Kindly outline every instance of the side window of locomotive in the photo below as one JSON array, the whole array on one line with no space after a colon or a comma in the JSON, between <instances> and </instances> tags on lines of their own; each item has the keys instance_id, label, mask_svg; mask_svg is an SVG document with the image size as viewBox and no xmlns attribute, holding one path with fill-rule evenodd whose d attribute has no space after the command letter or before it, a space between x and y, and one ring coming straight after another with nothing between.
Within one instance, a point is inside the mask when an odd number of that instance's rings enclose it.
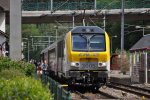
<instances>
[{"instance_id":1,"label":"side window of locomotive","mask_svg":"<svg viewBox=\"0 0 150 100\"><path fill-rule=\"evenodd\" d=\"M78 34L74 34L72 37L73 50L87 50L87 39L84 37Z\"/></svg>"},{"instance_id":2,"label":"side window of locomotive","mask_svg":"<svg viewBox=\"0 0 150 100\"><path fill-rule=\"evenodd\" d=\"M105 36L103 35L96 35L90 38L90 50L94 50L103 51L105 50Z\"/></svg>"}]
</instances>

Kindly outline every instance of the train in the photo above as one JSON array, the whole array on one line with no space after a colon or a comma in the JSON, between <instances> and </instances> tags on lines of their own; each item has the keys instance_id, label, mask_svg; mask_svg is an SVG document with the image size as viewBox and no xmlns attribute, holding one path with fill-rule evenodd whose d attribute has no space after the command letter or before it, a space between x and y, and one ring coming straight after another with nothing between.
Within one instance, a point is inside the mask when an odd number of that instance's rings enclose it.
<instances>
[{"instance_id":1,"label":"train","mask_svg":"<svg viewBox=\"0 0 150 100\"><path fill-rule=\"evenodd\" d=\"M99 88L101 86L106 84L109 78L110 68L110 41L108 33L106 32L101 28L97 26L77 26L64 35L65 36L48 46L48 47L41 51L41 59L42 61L46 60L48 64L47 72L50 77L56 77L64 81L68 84L70 85L91 86L95 88Z\"/></svg>"}]
</instances>

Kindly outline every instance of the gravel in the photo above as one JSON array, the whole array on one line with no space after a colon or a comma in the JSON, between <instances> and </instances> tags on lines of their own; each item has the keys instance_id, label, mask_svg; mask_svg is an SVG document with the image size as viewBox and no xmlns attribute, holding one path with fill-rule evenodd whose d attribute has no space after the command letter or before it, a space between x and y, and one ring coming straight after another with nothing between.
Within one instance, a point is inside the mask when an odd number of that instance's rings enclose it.
<instances>
[{"instance_id":1,"label":"gravel","mask_svg":"<svg viewBox=\"0 0 150 100\"><path fill-rule=\"evenodd\" d=\"M130 93L124 92L126 91L119 90L112 88L106 87L108 88L100 88L99 90L105 93L109 94L118 98L122 100L142 100L142 97L140 97L136 95Z\"/></svg>"}]
</instances>

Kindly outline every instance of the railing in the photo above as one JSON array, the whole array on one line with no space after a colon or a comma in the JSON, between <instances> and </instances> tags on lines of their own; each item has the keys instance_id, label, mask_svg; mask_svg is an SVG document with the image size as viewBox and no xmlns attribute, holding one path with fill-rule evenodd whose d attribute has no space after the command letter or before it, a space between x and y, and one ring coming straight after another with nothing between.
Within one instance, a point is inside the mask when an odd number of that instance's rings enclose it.
<instances>
[{"instance_id":1,"label":"railing","mask_svg":"<svg viewBox=\"0 0 150 100\"><path fill-rule=\"evenodd\" d=\"M22 10L29 11L37 11L54 10L85 10L83 9L89 10L94 9L94 2L70 2L72 1L64 2L53 2L52 6L53 5L52 10L51 8L51 3L50 1L44 2L29 2L24 0L22 3ZM120 9L121 7L121 0L97 0L97 5L96 5L97 7L95 8L100 9ZM125 8L129 9L134 8L150 8L150 0L125 0Z\"/></svg>"},{"instance_id":2,"label":"railing","mask_svg":"<svg viewBox=\"0 0 150 100\"><path fill-rule=\"evenodd\" d=\"M97 3L97 9L120 9L121 7L121 0L104 0L106 1L102 0L98 0ZM137 8L150 8L150 0L124 0L125 2L125 7L126 9Z\"/></svg>"},{"instance_id":3,"label":"railing","mask_svg":"<svg viewBox=\"0 0 150 100\"><path fill-rule=\"evenodd\" d=\"M63 89L62 85L61 85L57 82L51 78L47 76L43 75L42 74L41 80L42 78L42 81L44 84L48 84L49 82L49 88L54 95L54 100L72 100L70 92L67 92L67 91Z\"/></svg>"},{"instance_id":4,"label":"railing","mask_svg":"<svg viewBox=\"0 0 150 100\"><path fill-rule=\"evenodd\" d=\"M76 10L85 9L87 10L94 9L94 3L92 2L65 2L67 3L63 2L53 2L53 9L51 9L51 2L28 2L24 1L23 3L22 1L22 10L27 11L38 11L53 10Z\"/></svg>"}]
</instances>

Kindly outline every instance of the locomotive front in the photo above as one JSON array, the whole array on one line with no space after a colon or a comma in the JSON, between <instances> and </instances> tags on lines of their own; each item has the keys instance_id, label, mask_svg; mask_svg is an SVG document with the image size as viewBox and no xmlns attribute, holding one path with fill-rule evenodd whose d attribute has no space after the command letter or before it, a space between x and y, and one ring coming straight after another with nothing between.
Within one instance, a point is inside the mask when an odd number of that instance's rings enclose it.
<instances>
[{"instance_id":1,"label":"locomotive front","mask_svg":"<svg viewBox=\"0 0 150 100\"><path fill-rule=\"evenodd\" d=\"M75 84L93 86L93 85L98 86L101 84L105 84L109 75L110 67L110 46L108 34L102 29L98 27L94 26L84 26L80 27L77 27L71 31L70 35L67 35L66 38L66 43L67 51L66 49L68 61L68 65L71 65L67 68L69 69L67 73L71 80L72 84Z\"/></svg>"}]
</instances>

